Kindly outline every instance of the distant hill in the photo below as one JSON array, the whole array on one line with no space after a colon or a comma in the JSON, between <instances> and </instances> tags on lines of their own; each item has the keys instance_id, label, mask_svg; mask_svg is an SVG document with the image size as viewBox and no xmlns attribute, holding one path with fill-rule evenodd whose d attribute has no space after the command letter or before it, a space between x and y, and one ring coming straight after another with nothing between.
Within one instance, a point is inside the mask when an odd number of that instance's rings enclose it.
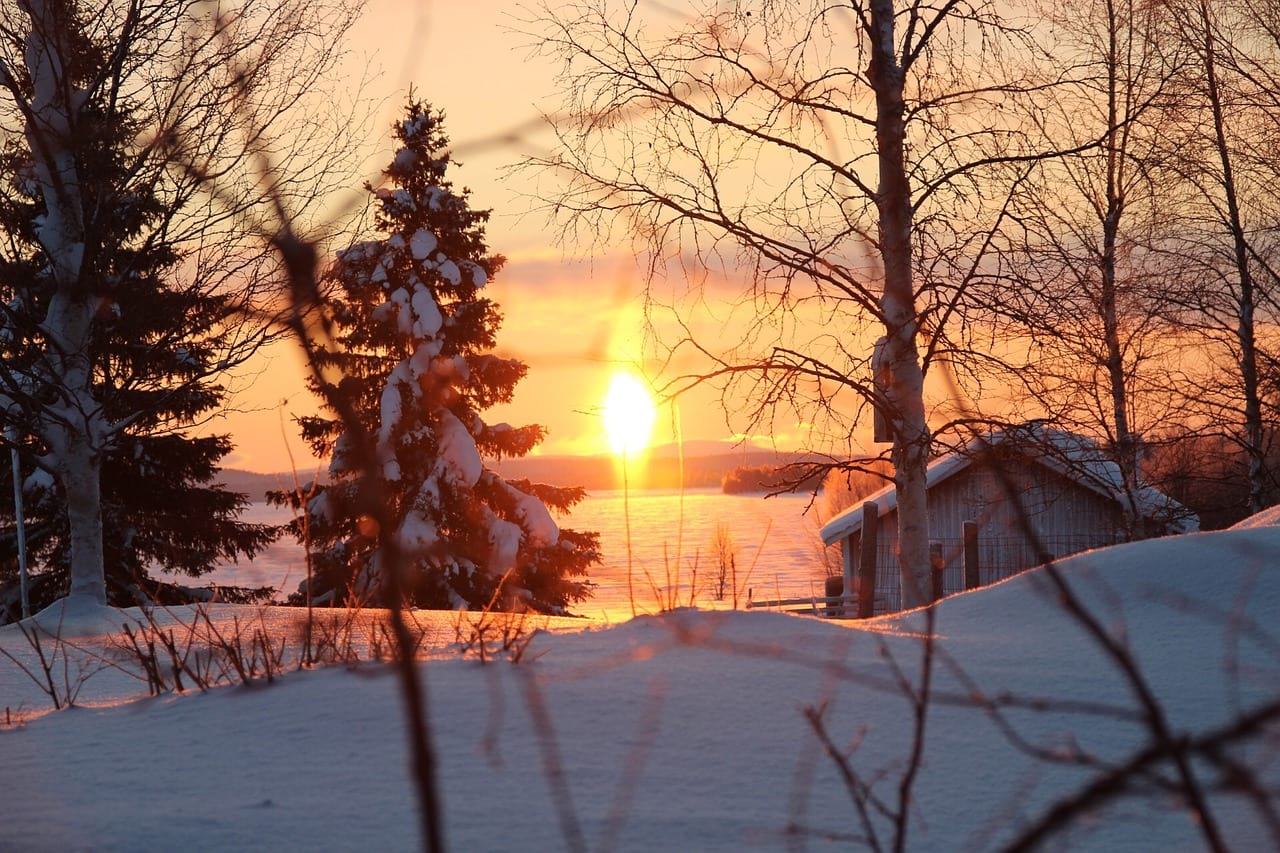
<instances>
[{"instance_id":1,"label":"distant hill","mask_svg":"<svg viewBox=\"0 0 1280 853\"><path fill-rule=\"evenodd\" d=\"M789 453L748 446L727 449L723 442L702 441L685 443L682 478L680 453L674 445L653 448L643 471L638 472L632 467L630 487L635 489L722 488L727 476L734 483L736 472L751 469L761 469L817 459L811 454ZM487 463L509 479L525 479L557 486L580 486L590 491L621 489L622 484L618 461L611 455L584 456L550 455L509 459ZM232 490L246 494L255 502L262 502L266 492L293 485L294 478L291 473L263 474L224 468L216 479ZM310 472L299 475L309 482Z\"/></svg>"},{"instance_id":2,"label":"distant hill","mask_svg":"<svg viewBox=\"0 0 1280 853\"><path fill-rule=\"evenodd\" d=\"M778 455L778 451L751 443L747 443L736 445L721 441L707 440L691 440L680 444L670 443L654 447L648 452L651 458L677 458L682 454L686 459L697 458L744 456L763 454L774 456Z\"/></svg>"},{"instance_id":3,"label":"distant hill","mask_svg":"<svg viewBox=\"0 0 1280 853\"><path fill-rule=\"evenodd\" d=\"M285 487L293 488L294 484L294 476L291 472L265 474L232 469L222 469L215 478L215 481L224 485L232 491L246 494L252 502L265 503L265 494L269 491L275 491ZM311 481L313 472L298 472L301 483L304 487ZM324 481L326 472L322 471L320 480Z\"/></svg>"},{"instance_id":4,"label":"distant hill","mask_svg":"<svg viewBox=\"0 0 1280 853\"><path fill-rule=\"evenodd\" d=\"M816 459L811 454L788 453L750 448L723 451L724 444L704 442L705 447L721 451L710 455L699 455L686 446L682 475L680 455L667 447L653 450L643 471L637 472L633 469L629 486L638 489L710 488L721 489L725 479L740 469L772 467ZM581 486L591 491L623 488L618 460L611 456L586 456L536 456L502 461L493 466L507 478L521 478L561 486Z\"/></svg>"}]
</instances>

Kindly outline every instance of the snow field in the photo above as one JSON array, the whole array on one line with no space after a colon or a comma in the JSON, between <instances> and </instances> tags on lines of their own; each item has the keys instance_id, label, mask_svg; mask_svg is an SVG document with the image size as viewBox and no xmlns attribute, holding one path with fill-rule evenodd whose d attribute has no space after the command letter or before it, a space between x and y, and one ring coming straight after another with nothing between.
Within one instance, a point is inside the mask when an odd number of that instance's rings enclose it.
<instances>
[{"instance_id":1,"label":"snow field","mask_svg":"<svg viewBox=\"0 0 1280 853\"><path fill-rule=\"evenodd\" d=\"M608 627L571 620L542 621L522 664L479 663L448 648L456 639L455 614L417 614L435 654L424 664L450 850L568 850L575 825L589 849L706 851L754 849L846 849L862 829L840 777L805 722L804 708L825 706L824 727L874 794L892 807L911 744L912 712L896 678L917 679L926 620L921 612L854 624L761 612L677 611ZM0 752L7 780L0 850L408 850L419 846L397 682L377 664L286 672L276 683L145 698L145 685L111 668L89 678L83 698L96 706L39 715L40 692L7 660L0 659L0 705L23 710L25 722L0 732ZM1008 842L1053 803L1130 757L1147 742L1132 689L1050 591L1043 572L1032 572L937 605L934 695L907 829L910 850L989 850ZM1279 697L1280 529L1265 527L1144 542L1081 555L1060 564L1066 579L1140 664L1176 735L1202 733ZM1169 792L1139 786L1053 837L1048 850L1198 850L1204 845L1191 818ZM1210 801L1233 849L1268 850L1275 841L1244 798L1218 790ZM1280 781L1280 727L1274 717L1261 736L1228 751L1274 788ZM551 753L562 763L573 803L557 805L545 766ZM268 608L262 622L273 631L295 631L299 610ZM19 656L25 643L15 627L0 628L0 647ZM253 608L219 607L217 619L259 618ZM547 702L549 728L530 713L532 694ZM1210 790L1219 774L1199 761L1196 769ZM92 614L74 614L73 625L96 630ZM879 816L874 829L884 844L893 828ZM1049 762L1028 753L1034 747L1059 759ZM991 702L975 708L975 691Z\"/></svg>"}]
</instances>

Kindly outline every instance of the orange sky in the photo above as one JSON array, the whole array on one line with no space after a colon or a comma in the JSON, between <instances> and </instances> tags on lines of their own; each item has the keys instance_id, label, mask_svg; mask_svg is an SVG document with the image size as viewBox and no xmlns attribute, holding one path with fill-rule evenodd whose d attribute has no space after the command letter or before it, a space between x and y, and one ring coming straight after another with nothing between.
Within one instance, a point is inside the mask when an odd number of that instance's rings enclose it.
<instances>
[{"instance_id":1,"label":"orange sky","mask_svg":"<svg viewBox=\"0 0 1280 853\"><path fill-rule=\"evenodd\" d=\"M641 272L627 255L584 257L578 246L556 246L542 214L530 211L528 178L505 173L523 153L518 145L484 145L497 134L555 107L551 66L529 55L528 37L512 32L521 3L510 0L479 0L469 3L422 0L372 0L355 34L349 79L356 79L367 69L382 72L362 94L385 103L374 126L368 127L369 169L378 170L390 157L387 129L402 106L409 87L447 113L446 125L461 164L450 172L455 185L471 187L475 206L494 210L488 230L490 250L508 256L508 265L489 287L506 318L499 340L500 353L522 357L531 368L511 405L486 413L490 422L541 423L550 431L541 453L603 453L609 449L599 411L614 368L637 367L657 380L655 363L645 361ZM258 471L286 471L292 463L304 471L315 465L290 418L314 410L314 402L304 386L302 362L292 347L278 346L238 383L232 411L206 429L231 432L237 446L224 465ZM704 394L681 400L678 412L685 440L729 440L733 437L714 395ZM659 413L654 441L672 440L670 408ZM779 435L784 448L796 445L791 436Z\"/></svg>"}]
</instances>

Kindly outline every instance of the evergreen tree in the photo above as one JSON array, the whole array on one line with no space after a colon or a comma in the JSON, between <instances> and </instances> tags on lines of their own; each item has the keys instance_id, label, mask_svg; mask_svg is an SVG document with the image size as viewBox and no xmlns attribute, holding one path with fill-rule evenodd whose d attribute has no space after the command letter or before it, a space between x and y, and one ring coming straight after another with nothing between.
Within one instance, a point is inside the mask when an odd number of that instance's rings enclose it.
<instances>
[{"instance_id":1,"label":"evergreen tree","mask_svg":"<svg viewBox=\"0 0 1280 853\"><path fill-rule=\"evenodd\" d=\"M354 463L350 436L336 414L302 419L302 432L319 456L331 456L331 483L307 500L308 540L315 553L310 591L304 585L295 600L316 602L385 604L383 543L393 535L405 562L405 604L435 608L484 607L560 612L591 594L586 569L599 560L597 534L558 529L547 507L563 512L585 496L583 490L509 481L484 466L482 459L525 456L545 435L542 426L487 425L480 413L510 399L527 365L492 354L501 320L498 306L482 295L484 286L499 271L504 259L487 253L484 227L490 213L469 208L469 191L456 192L445 176L449 163L442 113L411 97L404 119L393 127L400 149L384 173L389 187L376 190L376 226L386 237L356 244L339 253L329 281L337 347L326 356L343 376L338 390L355 409L375 447L380 485L394 529L381 531L359 508L369 474ZM275 500L300 504L300 498L281 493Z\"/></svg>"},{"instance_id":2,"label":"evergreen tree","mask_svg":"<svg viewBox=\"0 0 1280 853\"><path fill-rule=\"evenodd\" d=\"M153 578L153 569L194 577L211 570L218 560L252 556L277 536L274 527L237 521L248 499L215 484L219 461L232 449L226 436L191 437L184 431L223 405L226 391L212 380L240 332L233 296L209 292L198 277L182 276L178 268L187 258L167 235L180 206L162 172L135 170L129 158L130 143L139 131L126 102L87 104L79 112L75 151L83 221L93 224L80 275L99 303L90 333L91 399L96 419L118 426L100 462L104 566L108 604L130 607L145 602L176 603L208 594ZM54 288L35 224L47 211L37 182L28 180L32 160L24 147L11 136L0 163L6 186L0 194L0 230L6 243L0 254L0 382L20 401L24 394L50 398L59 392L46 379L48 349L56 346L46 321ZM18 404L5 413L4 424L22 451L28 562L32 566L31 605L36 611L67 592L71 549L67 498L50 472L50 447L39 440L32 407ZM10 453L0 454L0 512L10 528L0 539L0 623L20 616ZM269 596L270 590L236 590L233 599Z\"/></svg>"}]
</instances>

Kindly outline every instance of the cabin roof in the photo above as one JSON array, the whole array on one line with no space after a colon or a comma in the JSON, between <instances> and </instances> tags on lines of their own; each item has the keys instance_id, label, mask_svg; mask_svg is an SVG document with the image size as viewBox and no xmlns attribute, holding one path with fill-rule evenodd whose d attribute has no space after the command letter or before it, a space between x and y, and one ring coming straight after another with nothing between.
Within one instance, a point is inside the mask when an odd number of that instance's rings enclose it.
<instances>
[{"instance_id":1,"label":"cabin roof","mask_svg":"<svg viewBox=\"0 0 1280 853\"><path fill-rule=\"evenodd\" d=\"M979 461L988 449L1003 445L1014 447L1028 458L1062 475L1075 483L1123 506L1129 503L1120 469L1093 440L1073 433L1049 429L1038 423L998 430L970 440L961 447L930 462L926 470L926 488L930 490ZM1179 534L1199 530L1199 518L1188 509L1156 489L1144 485L1139 488L1133 500L1137 512L1147 519L1158 519ZM820 530L824 545L831 545L861 530L863 516L861 508L865 502L875 502L880 518L896 509L897 496L892 483L831 518Z\"/></svg>"}]
</instances>

